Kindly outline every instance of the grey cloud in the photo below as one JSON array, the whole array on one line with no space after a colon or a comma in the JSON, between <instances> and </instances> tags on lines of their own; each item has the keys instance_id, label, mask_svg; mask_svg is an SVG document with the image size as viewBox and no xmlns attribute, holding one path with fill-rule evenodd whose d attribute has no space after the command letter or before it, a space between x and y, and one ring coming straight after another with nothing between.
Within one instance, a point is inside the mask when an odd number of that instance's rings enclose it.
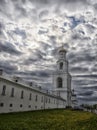
<instances>
[{"instance_id":1,"label":"grey cloud","mask_svg":"<svg viewBox=\"0 0 97 130\"><path fill-rule=\"evenodd\" d=\"M28 59L24 60L23 64L26 65L30 65L38 61L37 60L36 58L26 58Z\"/></svg>"},{"instance_id":2,"label":"grey cloud","mask_svg":"<svg viewBox=\"0 0 97 130\"><path fill-rule=\"evenodd\" d=\"M2 15L4 19L5 17L11 19L11 14L10 9L13 7L10 7L10 5L11 1L5 0L0 0L0 9L1 17L2 19Z\"/></svg>"},{"instance_id":3,"label":"grey cloud","mask_svg":"<svg viewBox=\"0 0 97 130\"><path fill-rule=\"evenodd\" d=\"M3 14L7 16L7 18L14 19L14 20L18 20L18 18L20 19L24 17L27 18L27 17L32 19L35 20L39 20L38 18L42 19L44 17L48 15L51 10L48 8L51 7L55 8L55 12L54 12L54 8L52 12L54 13L57 13L61 11L58 11L62 8L60 7L64 5L65 6L65 8L66 6L65 10L67 9L71 10L71 8L74 10L77 6L78 2L79 3L83 5L85 5L89 4L88 0L72 0L74 1L70 0L27 0L29 1L25 0L20 0L22 1L16 0L6 1L1 0L1 5L0 9ZM67 7L69 8L67 8L66 3L67 4L68 4L72 5ZM26 6L29 4L30 6L32 8L29 8L29 6ZM36 7L34 8L33 9L33 4ZM11 9L13 9L13 13L12 11ZM75 8L73 8L74 6ZM63 11L64 13L64 10Z\"/></svg>"},{"instance_id":4,"label":"grey cloud","mask_svg":"<svg viewBox=\"0 0 97 130\"><path fill-rule=\"evenodd\" d=\"M85 27L92 33L95 31L96 27L92 24L87 23L86 25L85 23Z\"/></svg>"},{"instance_id":5,"label":"grey cloud","mask_svg":"<svg viewBox=\"0 0 97 130\"><path fill-rule=\"evenodd\" d=\"M49 77L49 74L47 72L43 71L38 71L38 75L44 77ZM37 72L36 71L36 73L37 73Z\"/></svg>"},{"instance_id":6,"label":"grey cloud","mask_svg":"<svg viewBox=\"0 0 97 130\"><path fill-rule=\"evenodd\" d=\"M46 56L46 53L44 52L40 49L36 49L35 54L36 55L38 59L43 60L44 60L44 56Z\"/></svg>"},{"instance_id":7,"label":"grey cloud","mask_svg":"<svg viewBox=\"0 0 97 130\"><path fill-rule=\"evenodd\" d=\"M34 52L36 58L38 63L40 62L43 63L44 61L44 63L48 61L49 62L47 63L52 62L52 60L51 56L53 55L54 57L53 53L56 53L54 49L53 45L49 45L49 41L48 43L41 41L39 41L39 45L40 45L39 49L36 49ZM50 59L49 57L50 55ZM57 47L57 49L58 49L58 48Z\"/></svg>"},{"instance_id":8,"label":"grey cloud","mask_svg":"<svg viewBox=\"0 0 97 130\"><path fill-rule=\"evenodd\" d=\"M84 37L85 32L84 31L80 31L76 33L73 33L72 35L72 39L75 40L83 40L81 39L85 40L83 39L87 37Z\"/></svg>"},{"instance_id":9,"label":"grey cloud","mask_svg":"<svg viewBox=\"0 0 97 130\"><path fill-rule=\"evenodd\" d=\"M93 5L96 10L97 10L97 3Z\"/></svg>"},{"instance_id":10,"label":"grey cloud","mask_svg":"<svg viewBox=\"0 0 97 130\"><path fill-rule=\"evenodd\" d=\"M23 16L27 17L28 13L25 11L27 10L22 7L17 6L16 9L19 13L20 11L20 15L18 16Z\"/></svg>"},{"instance_id":11,"label":"grey cloud","mask_svg":"<svg viewBox=\"0 0 97 130\"><path fill-rule=\"evenodd\" d=\"M1 21L0 23L0 35L4 34L3 33L4 28L5 30L5 26Z\"/></svg>"},{"instance_id":12,"label":"grey cloud","mask_svg":"<svg viewBox=\"0 0 97 130\"><path fill-rule=\"evenodd\" d=\"M78 91L82 92L90 90L93 90L91 91L97 90L97 83L96 79L89 77L91 78L83 78L77 79L79 78L73 78L73 81L72 82L75 89L76 90L80 90Z\"/></svg>"},{"instance_id":13,"label":"grey cloud","mask_svg":"<svg viewBox=\"0 0 97 130\"><path fill-rule=\"evenodd\" d=\"M5 4L6 3L5 0L0 0L0 4Z\"/></svg>"},{"instance_id":14,"label":"grey cloud","mask_svg":"<svg viewBox=\"0 0 97 130\"><path fill-rule=\"evenodd\" d=\"M93 72L97 72L97 68L95 67L93 67L92 70Z\"/></svg>"},{"instance_id":15,"label":"grey cloud","mask_svg":"<svg viewBox=\"0 0 97 130\"><path fill-rule=\"evenodd\" d=\"M26 34L25 30L20 30L19 28L15 28L15 30L11 31L14 33L20 36L24 39L26 38Z\"/></svg>"},{"instance_id":16,"label":"grey cloud","mask_svg":"<svg viewBox=\"0 0 97 130\"><path fill-rule=\"evenodd\" d=\"M75 29L78 31L73 30L72 33L71 39L75 41L73 42L78 42L78 40L85 42L89 42L87 41L91 40L90 34L89 32L87 36L86 33L82 28L79 30ZM74 25L73 24L73 26L74 26Z\"/></svg>"},{"instance_id":17,"label":"grey cloud","mask_svg":"<svg viewBox=\"0 0 97 130\"><path fill-rule=\"evenodd\" d=\"M74 77L78 77L87 78L97 78L97 74L85 74L83 75L77 75Z\"/></svg>"},{"instance_id":18,"label":"grey cloud","mask_svg":"<svg viewBox=\"0 0 97 130\"><path fill-rule=\"evenodd\" d=\"M72 72L78 73L85 72L83 73L88 72L89 69L86 67L82 67L78 66L80 67L73 67L69 70Z\"/></svg>"},{"instance_id":19,"label":"grey cloud","mask_svg":"<svg viewBox=\"0 0 97 130\"><path fill-rule=\"evenodd\" d=\"M24 1L22 4L21 1L14 1L14 3L13 1L16 12L14 13L16 13L18 17L24 17L22 16L27 17L28 15L27 10L23 7Z\"/></svg>"},{"instance_id":20,"label":"grey cloud","mask_svg":"<svg viewBox=\"0 0 97 130\"><path fill-rule=\"evenodd\" d=\"M84 3L88 3L88 0L32 0L37 3L48 4L50 2L51 2L58 3L56 2L61 3L75 3L80 2L86 4ZM33 1L31 0L30 0L31 2Z\"/></svg>"},{"instance_id":21,"label":"grey cloud","mask_svg":"<svg viewBox=\"0 0 97 130\"><path fill-rule=\"evenodd\" d=\"M11 1L7 0L6 1L4 0L5 1L1 0L0 3L0 9L2 16L4 16L8 18L8 19L15 20L19 20L17 18L27 17L28 15L27 14L27 10L24 8L22 3L20 2L22 1L16 0L9 0Z\"/></svg>"},{"instance_id":22,"label":"grey cloud","mask_svg":"<svg viewBox=\"0 0 97 130\"><path fill-rule=\"evenodd\" d=\"M88 90L97 91L97 85L93 86L95 85L91 86L87 87L89 86L85 87L80 88L82 89L83 92L84 90L87 91Z\"/></svg>"},{"instance_id":23,"label":"grey cloud","mask_svg":"<svg viewBox=\"0 0 97 130\"><path fill-rule=\"evenodd\" d=\"M64 27L60 27L61 32L63 33L67 32L66 31Z\"/></svg>"},{"instance_id":24,"label":"grey cloud","mask_svg":"<svg viewBox=\"0 0 97 130\"><path fill-rule=\"evenodd\" d=\"M41 78L42 77L46 78L50 76L49 75L48 72L47 72L43 70L36 70L34 71L29 71L23 72L19 72L20 75L31 75L33 78L33 76L37 76Z\"/></svg>"},{"instance_id":25,"label":"grey cloud","mask_svg":"<svg viewBox=\"0 0 97 130\"><path fill-rule=\"evenodd\" d=\"M28 18L32 20L36 21L38 17L37 8L35 8L37 7L33 8L33 2L35 1L32 1L32 3L28 0L29 1L25 0L18 1L16 0L12 0L14 7L14 9L15 13L14 11L15 16L15 20L21 19L24 18ZM29 6L26 5L30 5L30 9Z\"/></svg>"},{"instance_id":26,"label":"grey cloud","mask_svg":"<svg viewBox=\"0 0 97 130\"><path fill-rule=\"evenodd\" d=\"M40 49L33 50L35 51L33 53L32 51L29 57L26 57L28 58L24 60L23 64L27 65L36 64L34 63L40 64L38 63L42 61L47 59L45 59L46 53L42 51L43 49L42 47L41 51ZM46 48L46 46L44 46L45 50ZM41 44L40 43L40 45L41 45Z\"/></svg>"},{"instance_id":27,"label":"grey cloud","mask_svg":"<svg viewBox=\"0 0 97 130\"><path fill-rule=\"evenodd\" d=\"M68 55L68 57L70 60L69 59L70 63L70 64L81 63L81 62L85 62L86 64L94 62L96 59L96 54L92 53L91 48L87 47L87 49L83 49L82 51L72 53L71 51L71 54Z\"/></svg>"},{"instance_id":28,"label":"grey cloud","mask_svg":"<svg viewBox=\"0 0 97 130\"><path fill-rule=\"evenodd\" d=\"M49 37L49 42L53 44L51 45L55 48L57 44L56 40L57 38L57 36L56 35L47 36Z\"/></svg>"},{"instance_id":29,"label":"grey cloud","mask_svg":"<svg viewBox=\"0 0 97 130\"><path fill-rule=\"evenodd\" d=\"M21 55L22 53L16 49L14 45L8 42L2 43L0 41L0 52L3 52L8 53L14 55Z\"/></svg>"},{"instance_id":30,"label":"grey cloud","mask_svg":"<svg viewBox=\"0 0 97 130\"><path fill-rule=\"evenodd\" d=\"M33 3L33 2L36 3L43 4L47 4L51 1L49 0L29 0Z\"/></svg>"},{"instance_id":31,"label":"grey cloud","mask_svg":"<svg viewBox=\"0 0 97 130\"><path fill-rule=\"evenodd\" d=\"M39 41L40 45L43 49L44 50L45 50L51 47L52 46L47 43L43 41Z\"/></svg>"},{"instance_id":32,"label":"grey cloud","mask_svg":"<svg viewBox=\"0 0 97 130\"><path fill-rule=\"evenodd\" d=\"M72 84L77 92L78 89L80 91L77 93L88 91L88 90L91 91L97 91L97 85L96 76L92 75L88 75L82 74L84 75L77 75L74 77L73 75L72 79L73 77Z\"/></svg>"},{"instance_id":33,"label":"grey cloud","mask_svg":"<svg viewBox=\"0 0 97 130\"><path fill-rule=\"evenodd\" d=\"M39 17L42 21L45 17L46 15L46 18L49 13L49 11L48 10L44 10L39 13Z\"/></svg>"},{"instance_id":34,"label":"grey cloud","mask_svg":"<svg viewBox=\"0 0 97 130\"><path fill-rule=\"evenodd\" d=\"M38 32L38 34L41 34L39 35L44 34L48 33L49 30L45 28L41 27Z\"/></svg>"},{"instance_id":35,"label":"grey cloud","mask_svg":"<svg viewBox=\"0 0 97 130\"><path fill-rule=\"evenodd\" d=\"M65 50L66 48L67 53L70 46L68 43L64 43L66 44L63 43ZM67 55L68 55L69 54L67 54Z\"/></svg>"},{"instance_id":36,"label":"grey cloud","mask_svg":"<svg viewBox=\"0 0 97 130\"><path fill-rule=\"evenodd\" d=\"M79 79L79 80L73 77L73 84L76 84L76 86L79 85L83 85L83 79Z\"/></svg>"},{"instance_id":37,"label":"grey cloud","mask_svg":"<svg viewBox=\"0 0 97 130\"><path fill-rule=\"evenodd\" d=\"M50 40L55 42L56 40L56 36L55 35L51 35L50 37L49 35Z\"/></svg>"},{"instance_id":38,"label":"grey cloud","mask_svg":"<svg viewBox=\"0 0 97 130\"><path fill-rule=\"evenodd\" d=\"M63 0L61 1L72 2L70 3L74 2L77 3L75 2L80 2L87 3L89 1L87 0Z\"/></svg>"},{"instance_id":39,"label":"grey cloud","mask_svg":"<svg viewBox=\"0 0 97 130\"><path fill-rule=\"evenodd\" d=\"M57 54L59 48L58 47L53 49L52 48L51 56L53 56L55 58Z\"/></svg>"},{"instance_id":40,"label":"grey cloud","mask_svg":"<svg viewBox=\"0 0 97 130\"><path fill-rule=\"evenodd\" d=\"M8 61L0 61L0 68L4 70L4 72L8 73L9 74L13 74L16 70L17 72L18 67L17 66L13 64Z\"/></svg>"},{"instance_id":41,"label":"grey cloud","mask_svg":"<svg viewBox=\"0 0 97 130\"><path fill-rule=\"evenodd\" d=\"M86 90L88 91L79 93L79 96L92 96L93 92L93 91Z\"/></svg>"},{"instance_id":42,"label":"grey cloud","mask_svg":"<svg viewBox=\"0 0 97 130\"><path fill-rule=\"evenodd\" d=\"M67 58L71 60L75 58L76 54L73 52L69 53L68 52L68 57Z\"/></svg>"},{"instance_id":43,"label":"grey cloud","mask_svg":"<svg viewBox=\"0 0 97 130\"><path fill-rule=\"evenodd\" d=\"M91 102L92 101L96 102L95 101L97 102L97 96L89 97L91 96L87 97L78 97L78 99L83 101L83 102L87 101ZM87 103L88 102L86 102L86 103Z\"/></svg>"},{"instance_id":44,"label":"grey cloud","mask_svg":"<svg viewBox=\"0 0 97 130\"><path fill-rule=\"evenodd\" d=\"M6 0L0 0L0 7L2 7L3 5L3 8L6 4Z\"/></svg>"},{"instance_id":45,"label":"grey cloud","mask_svg":"<svg viewBox=\"0 0 97 130\"><path fill-rule=\"evenodd\" d=\"M70 28L73 29L80 24L86 23L85 22L85 17L81 16L79 18L75 15L71 15L73 16L67 16L67 20L68 18L71 23L72 24L68 26L72 27ZM85 34L84 31L80 30L80 33ZM65 26L69 24L65 22L64 25Z\"/></svg>"},{"instance_id":46,"label":"grey cloud","mask_svg":"<svg viewBox=\"0 0 97 130\"><path fill-rule=\"evenodd\" d=\"M96 29L97 29L96 26L95 27L92 23L88 23L84 20L85 21L81 21L83 22L79 25L78 25L79 26L73 29L71 38L76 41L79 42L76 40L80 40L86 42L90 41L91 39L90 35L93 33L95 33ZM73 18L72 25L73 27L77 26L77 23L76 22L74 16ZM85 17L84 18L85 20Z\"/></svg>"},{"instance_id":47,"label":"grey cloud","mask_svg":"<svg viewBox=\"0 0 97 130\"><path fill-rule=\"evenodd\" d=\"M65 12L65 10L73 11L77 9L79 10L78 6L81 6L79 7L84 6L90 5L91 4L87 1L89 0L35 0L31 1L33 0L29 0L37 6L37 8L43 8L45 5L45 9L47 7L48 9L49 6L54 8L54 13L58 13L56 14L61 13L61 7L64 7L62 11L63 12Z\"/></svg>"},{"instance_id":48,"label":"grey cloud","mask_svg":"<svg viewBox=\"0 0 97 130\"><path fill-rule=\"evenodd\" d=\"M0 21L0 31L3 27L4 28L3 22L2 24Z\"/></svg>"}]
</instances>

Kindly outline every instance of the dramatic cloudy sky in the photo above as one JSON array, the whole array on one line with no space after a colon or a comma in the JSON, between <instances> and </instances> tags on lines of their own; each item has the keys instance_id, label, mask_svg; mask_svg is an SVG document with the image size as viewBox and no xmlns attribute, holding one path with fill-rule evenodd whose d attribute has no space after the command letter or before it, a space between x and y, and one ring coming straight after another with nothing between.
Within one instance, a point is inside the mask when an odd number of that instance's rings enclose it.
<instances>
[{"instance_id":1,"label":"dramatic cloudy sky","mask_svg":"<svg viewBox=\"0 0 97 130\"><path fill-rule=\"evenodd\" d=\"M52 88L51 87L52 80L51 75L54 69L57 58L57 51L63 42L64 46L67 50L67 58L69 62L69 70L72 76L72 88L74 88L78 98L79 102L88 103L97 103L97 1L95 0L0 0L0 66L7 74L11 75L13 74L22 77L27 80L36 82L48 88Z\"/></svg>"}]
</instances>

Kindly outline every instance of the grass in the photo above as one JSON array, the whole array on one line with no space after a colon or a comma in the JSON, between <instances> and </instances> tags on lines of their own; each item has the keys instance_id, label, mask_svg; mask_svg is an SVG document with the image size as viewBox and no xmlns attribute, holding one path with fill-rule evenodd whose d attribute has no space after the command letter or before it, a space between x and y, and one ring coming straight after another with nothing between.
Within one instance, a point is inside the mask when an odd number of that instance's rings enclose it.
<instances>
[{"instance_id":1,"label":"grass","mask_svg":"<svg viewBox=\"0 0 97 130\"><path fill-rule=\"evenodd\" d=\"M92 113L79 111L63 110L45 110L43 111L38 111L28 112L16 113L4 114L0 114L0 130L97 130L97 115L96 115Z\"/></svg>"}]
</instances>

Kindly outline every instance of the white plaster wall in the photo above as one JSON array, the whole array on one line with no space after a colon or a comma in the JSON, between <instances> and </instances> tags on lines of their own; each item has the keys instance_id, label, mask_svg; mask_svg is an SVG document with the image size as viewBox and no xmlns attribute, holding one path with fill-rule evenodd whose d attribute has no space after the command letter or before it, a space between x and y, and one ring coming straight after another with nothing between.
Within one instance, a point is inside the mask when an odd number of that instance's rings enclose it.
<instances>
[{"instance_id":1,"label":"white plaster wall","mask_svg":"<svg viewBox=\"0 0 97 130\"><path fill-rule=\"evenodd\" d=\"M45 93L39 92L41 91L36 91L32 89L26 87L17 83L11 82L7 81L9 80L4 80L0 79L0 104L3 103L4 103L4 107L0 106L0 113L14 112L21 111L28 111L35 110L46 109L61 108L65 108L65 106L61 104L60 102L63 102L63 100L61 101L60 100L62 99L59 99L51 95L49 95ZM3 85L6 85L6 95L4 96L2 95L2 91ZM11 91L13 87L14 89L14 97L11 97ZM25 98L21 99L21 93L22 89L24 92L24 97ZM30 101L29 98L30 92L32 94L32 98ZM10 104L13 104L12 108L11 106L10 108ZM35 100L36 98L36 94L37 96L37 101ZM59 103L56 102L59 101L60 101ZM19 106L22 105L22 107ZM43 97L43 102L42 100ZM47 97L47 102L46 100ZM50 98L50 103L49 101Z\"/></svg>"}]
</instances>

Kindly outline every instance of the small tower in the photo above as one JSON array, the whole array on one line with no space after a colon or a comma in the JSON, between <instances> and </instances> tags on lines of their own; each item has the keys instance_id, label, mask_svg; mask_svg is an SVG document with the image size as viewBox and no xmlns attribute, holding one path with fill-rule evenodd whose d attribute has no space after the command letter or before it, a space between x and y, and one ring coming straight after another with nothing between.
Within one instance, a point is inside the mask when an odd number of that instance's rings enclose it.
<instances>
[{"instance_id":1,"label":"small tower","mask_svg":"<svg viewBox=\"0 0 97 130\"><path fill-rule=\"evenodd\" d=\"M68 71L68 62L66 58L66 51L62 46L58 53L58 58L55 72L53 74L53 90L55 95L56 93L56 95L61 97L66 100L66 106L70 107L71 105L71 76Z\"/></svg>"}]
</instances>

